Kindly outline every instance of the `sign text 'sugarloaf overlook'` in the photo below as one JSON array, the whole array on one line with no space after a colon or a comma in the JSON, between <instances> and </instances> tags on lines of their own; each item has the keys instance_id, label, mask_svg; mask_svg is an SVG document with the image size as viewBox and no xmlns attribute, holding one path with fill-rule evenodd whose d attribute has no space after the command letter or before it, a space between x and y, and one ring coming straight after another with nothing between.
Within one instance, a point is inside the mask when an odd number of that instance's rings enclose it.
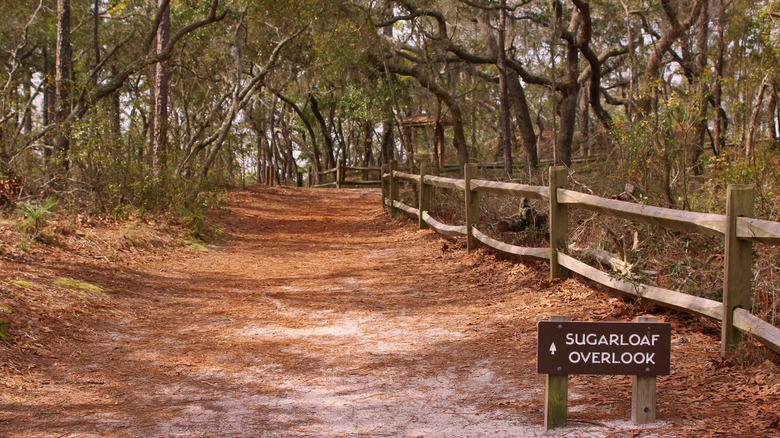
<instances>
[{"instance_id":1,"label":"sign text 'sugarloaf overlook'","mask_svg":"<svg viewBox=\"0 0 780 438\"><path fill-rule=\"evenodd\" d=\"M648 322L601 322L541 321L538 324L537 367L538 373L559 375L570 374L643 375L665 375L670 373L670 354L671 328L668 323Z\"/></svg>"}]
</instances>

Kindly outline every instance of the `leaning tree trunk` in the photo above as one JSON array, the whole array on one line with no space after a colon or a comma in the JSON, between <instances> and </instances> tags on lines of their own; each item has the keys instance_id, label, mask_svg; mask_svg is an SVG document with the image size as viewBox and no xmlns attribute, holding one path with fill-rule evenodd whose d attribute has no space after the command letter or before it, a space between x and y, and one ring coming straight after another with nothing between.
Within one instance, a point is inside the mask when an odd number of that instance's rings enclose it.
<instances>
[{"instance_id":1,"label":"leaning tree trunk","mask_svg":"<svg viewBox=\"0 0 780 438\"><path fill-rule=\"evenodd\" d=\"M766 87L767 87L771 72L765 75L759 87L755 104L752 111L748 128L746 131L745 146L745 157L749 159L754 155L754 149L755 135L758 128L760 111L762 106Z\"/></svg>"},{"instance_id":2,"label":"leaning tree trunk","mask_svg":"<svg viewBox=\"0 0 780 438\"><path fill-rule=\"evenodd\" d=\"M537 136L534 131L533 122L527 100L517 72L513 70L508 70L508 87L509 95L512 100L512 106L514 110L522 141L522 146L525 153L528 167L533 170L538 166Z\"/></svg>"},{"instance_id":3,"label":"leaning tree trunk","mask_svg":"<svg viewBox=\"0 0 780 438\"><path fill-rule=\"evenodd\" d=\"M312 93L309 97L311 105L312 111L316 119L319 123L326 149L325 154L325 167L328 169L332 169L336 167L336 161L334 153L333 140L325 120L319 109L319 103Z\"/></svg>"}]
</instances>

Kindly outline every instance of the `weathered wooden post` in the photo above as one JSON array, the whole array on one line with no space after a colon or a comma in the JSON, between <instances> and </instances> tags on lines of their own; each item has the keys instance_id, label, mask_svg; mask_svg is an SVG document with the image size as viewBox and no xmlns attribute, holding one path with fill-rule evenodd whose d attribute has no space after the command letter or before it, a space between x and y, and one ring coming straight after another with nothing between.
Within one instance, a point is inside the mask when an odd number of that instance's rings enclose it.
<instances>
[{"instance_id":1,"label":"weathered wooden post","mask_svg":"<svg viewBox=\"0 0 780 438\"><path fill-rule=\"evenodd\" d=\"M399 200L399 185L398 180L395 176L395 172L397 171L398 167L398 163L395 159L390 162L389 175L390 173L390 207L391 217L395 218L399 215L397 207L395 206L395 202Z\"/></svg>"},{"instance_id":2,"label":"weathered wooden post","mask_svg":"<svg viewBox=\"0 0 780 438\"><path fill-rule=\"evenodd\" d=\"M545 404L545 428L548 430L565 426L567 421L568 409L568 375L562 374L546 374L546 381ZM550 321L571 321L570 316L554 315L549 318Z\"/></svg>"},{"instance_id":3,"label":"weathered wooden post","mask_svg":"<svg viewBox=\"0 0 780 438\"><path fill-rule=\"evenodd\" d=\"M341 188L343 180L343 173L344 171L341 162L337 162L336 171L336 188Z\"/></svg>"},{"instance_id":4,"label":"weathered wooden post","mask_svg":"<svg viewBox=\"0 0 780 438\"><path fill-rule=\"evenodd\" d=\"M273 187L275 184L275 170L273 165L269 164L266 168L266 185L269 187Z\"/></svg>"},{"instance_id":5,"label":"weathered wooden post","mask_svg":"<svg viewBox=\"0 0 780 438\"><path fill-rule=\"evenodd\" d=\"M425 229L430 228L428 224L423 218L423 212L427 212L430 208L430 203L432 191L432 186L425 184L425 176L431 172L431 164L427 162L422 162L420 168L419 200L419 212L418 225L419 229Z\"/></svg>"},{"instance_id":6,"label":"weathered wooden post","mask_svg":"<svg viewBox=\"0 0 780 438\"><path fill-rule=\"evenodd\" d=\"M308 187L312 187L313 183L312 178L312 168L310 165L308 168L308 178L307 176L308 183Z\"/></svg>"},{"instance_id":7,"label":"weathered wooden post","mask_svg":"<svg viewBox=\"0 0 780 438\"><path fill-rule=\"evenodd\" d=\"M752 242L737 238L737 217L752 217L754 205L754 191L751 185L729 185L727 191L727 223L725 237L725 265L722 326L721 356L725 357L741 340L740 332L733 325L733 313L735 308L750 309L752 294L751 288L752 270Z\"/></svg>"},{"instance_id":8,"label":"weathered wooden post","mask_svg":"<svg viewBox=\"0 0 780 438\"><path fill-rule=\"evenodd\" d=\"M631 418L633 423L639 425L652 423L656 421L656 407L657 379L655 375L632 375L632 409ZM635 322L658 322L657 317L647 316L635 317Z\"/></svg>"},{"instance_id":9,"label":"weathered wooden post","mask_svg":"<svg viewBox=\"0 0 780 438\"><path fill-rule=\"evenodd\" d=\"M389 178L389 174L386 179L385 175L390 173L390 164L384 164L381 166L380 177L382 192L382 206L387 210L388 207L387 202L389 195L390 190L389 189L390 185Z\"/></svg>"},{"instance_id":10,"label":"weathered wooden post","mask_svg":"<svg viewBox=\"0 0 780 438\"><path fill-rule=\"evenodd\" d=\"M568 270L558 264L558 251L566 252L568 248L568 206L558 203L557 188L568 188L568 170L564 167L550 167L549 174L549 184L550 190L549 194L550 210L549 220L550 232L550 264L551 278L566 278L568 275Z\"/></svg>"},{"instance_id":11,"label":"weathered wooden post","mask_svg":"<svg viewBox=\"0 0 780 438\"><path fill-rule=\"evenodd\" d=\"M467 251L470 252L476 249L478 245L478 241L473 233L472 226L479 225L479 216L480 212L479 205L480 196L479 192L471 190L470 183L471 179L475 179L478 175L478 169L476 163L467 163L464 167L465 189L466 226L467 236Z\"/></svg>"}]
</instances>

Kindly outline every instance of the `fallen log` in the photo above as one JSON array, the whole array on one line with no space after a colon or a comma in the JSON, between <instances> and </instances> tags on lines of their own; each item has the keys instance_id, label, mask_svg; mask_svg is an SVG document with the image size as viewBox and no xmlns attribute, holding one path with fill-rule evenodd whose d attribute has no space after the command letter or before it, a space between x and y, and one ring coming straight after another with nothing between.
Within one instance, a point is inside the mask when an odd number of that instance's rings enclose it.
<instances>
[{"instance_id":1,"label":"fallen log","mask_svg":"<svg viewBox=\"0 0 780 438\"><path fill-rule=\"evenodd\" d=\"M542 227L547 223L548 219L547 215L537 211L529 205L527 198L521 198L519 210L516 214L506 217L497 223L497 229L501 232L519 232L524 230L530 226L537 227Z\"/></svg>"}]
</instances>

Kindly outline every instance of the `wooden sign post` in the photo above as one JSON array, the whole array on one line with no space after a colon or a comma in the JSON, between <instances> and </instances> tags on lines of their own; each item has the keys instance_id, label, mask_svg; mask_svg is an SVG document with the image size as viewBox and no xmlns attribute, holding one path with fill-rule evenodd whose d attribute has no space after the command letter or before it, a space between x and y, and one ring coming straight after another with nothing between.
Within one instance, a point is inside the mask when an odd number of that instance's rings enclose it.
<instances>
[{"instance_id":1,"label":"wooden sign post","mask_svg":"<svg viewBox=\"0 0 780 438\"><path fill-rule=\"evenodd\" d=\"M568 401L568 375L558 371L556 366L556 372L546 374L545 415L545 428L548 430L565 426L567 421ZM569 321L572 319L568 316L550 316L550 322L563 321Z\"/></svg>"},{"instance_id":2,"label":"wooden sign post","mask_svg":"<svg viewBox=\"0 0 780 438\"><path fill-rule=\"evenodd\" d=\"M632 418L635 424L646 424L655 421L656 387L656 376L670 374L671 340L671 327L669 323L659 323L655 317L640 317L634 322L573 322L567 317L556 316L538 323L537 372L547 375L547 392L545 406L545 427L549 429L564 426L566 421L568 374L633 375Z\"/></svg>"}]
</instances>

